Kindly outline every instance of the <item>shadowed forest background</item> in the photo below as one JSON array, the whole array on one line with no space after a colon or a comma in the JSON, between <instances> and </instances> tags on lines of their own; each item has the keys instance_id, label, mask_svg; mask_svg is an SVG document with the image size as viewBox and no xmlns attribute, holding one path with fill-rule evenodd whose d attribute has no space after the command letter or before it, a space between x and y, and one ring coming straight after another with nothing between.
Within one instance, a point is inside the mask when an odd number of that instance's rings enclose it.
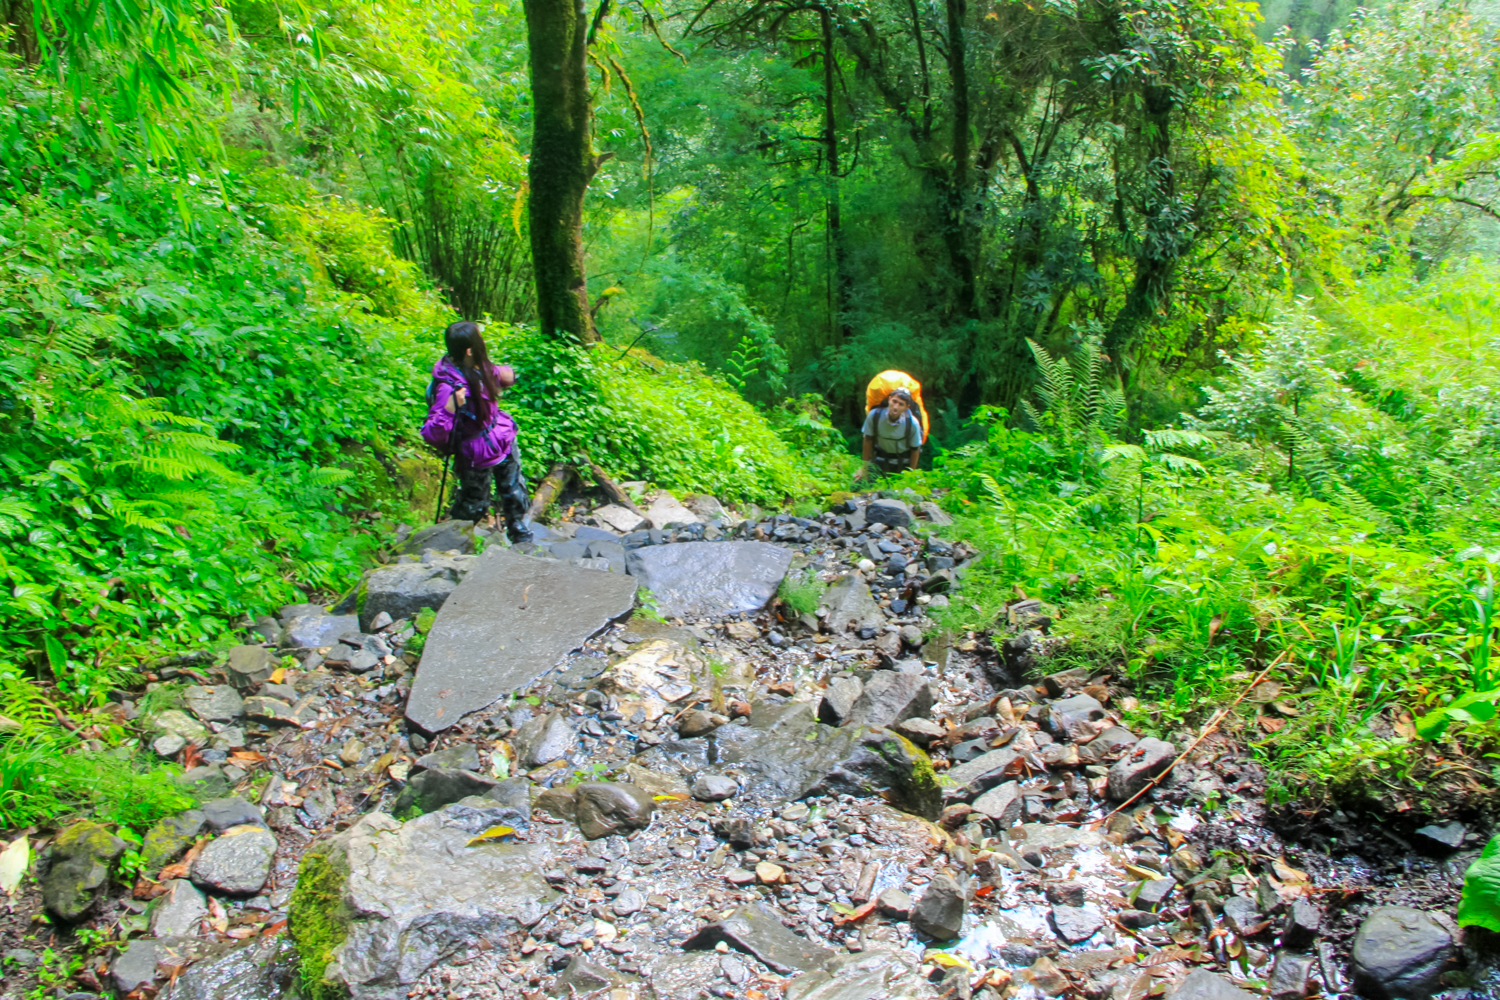
<instances>
[{"instance_id":1,"label":"shadowed forest background","mask_svg":"<svg viewBox=\"0 0 1500 1000\"><path fill-rule=\"evenodd\" d=\"M1492 13L1455 0L1407 0L1370 10L1320 3L1123 0L603 3L577 13L588 84L581 234L586 328L564 337L539 319L532 247L538 198L558 199L566 178L528 174L535 108L522 3L101 3L9 0L0 92L0 566L0 819L13 825L92 804L137 823L168 809L162 766L133 759L109 699L160 657L232 645L234 629L281 603L334 597L386 551L394 525L431 519L439 462L416 437L441 328L458 317L485 321L492 354L520 375L507 399L533 483L556 461L595 461L617 479L813 514L851 485L866 381L888 367L920 378L934 424L921 469L882 486L938 497L983 555L941 628L983 632L1019 594L1061 605L1069 657L1115 668L1141 685L1143 732L1178 724L1223 701L1250 661L1279 660L1288 697L1243 719L1284 796L1312 791L1410 801L1490 793L1500 674L1493 666L1493 565L1500 560L1500 345L1496 339L1500 62Z\"/></svg>"}]
</instances>

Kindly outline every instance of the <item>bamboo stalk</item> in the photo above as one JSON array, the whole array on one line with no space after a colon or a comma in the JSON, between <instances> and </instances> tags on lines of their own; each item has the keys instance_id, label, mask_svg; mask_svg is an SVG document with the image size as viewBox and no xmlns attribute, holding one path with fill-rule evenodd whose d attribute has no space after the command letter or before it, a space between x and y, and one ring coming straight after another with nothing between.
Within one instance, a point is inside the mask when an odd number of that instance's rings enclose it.
<instances>
[{"instance_id":1,"label":"bamboo stalk","mask_svg":"<svg viewBox=\"0 0 1500 1000\"><path fill-rule=\"evenodd\" d=\"M564 486L571 467L564 463L556 463L538 485L527 513L527 522L531 521L538 517Z\"/></svg>"}]
</instances>

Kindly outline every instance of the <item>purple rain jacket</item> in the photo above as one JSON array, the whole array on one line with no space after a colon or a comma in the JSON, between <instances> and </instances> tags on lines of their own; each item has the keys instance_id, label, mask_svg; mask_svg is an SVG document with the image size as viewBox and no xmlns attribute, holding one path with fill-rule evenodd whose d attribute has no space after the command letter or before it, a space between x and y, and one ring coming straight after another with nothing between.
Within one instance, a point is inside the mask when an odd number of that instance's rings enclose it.
<instances>
[{"instance_id":1,"label":"purple rain jacket","mask_svg":"<svg viewBox=\"0 0 1500 1000\"><path fill-rule=\"evenodd\" d=\"M435 364L432 373L434 392L428 415L421 431L423 439L441 451L451 450L461 463L473 468L488 468L500 464L511 454L518 432L511 416L494 405L490 406L491 416L487 426L479 427L472 398L454 414L447 411L446 404L456 390L468 387L462 371L445 353ZM459 437L454 448L450 442L455 433ZM488 399L484 386L480 382L479 391Z\"/></svg>"}]
</instances>

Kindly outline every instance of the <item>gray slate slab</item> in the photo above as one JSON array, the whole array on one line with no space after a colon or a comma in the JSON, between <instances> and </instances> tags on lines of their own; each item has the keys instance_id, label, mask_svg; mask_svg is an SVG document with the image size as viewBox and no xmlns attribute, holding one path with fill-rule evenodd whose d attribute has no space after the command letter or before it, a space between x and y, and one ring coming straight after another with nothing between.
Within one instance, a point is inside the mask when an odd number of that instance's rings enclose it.
<instances>
[{"instance_id":1,"label":"gray slate slab","mask_svg":"<svg viewBox=\"0 0 1500 1000\"><path fill-rule=\"evenodd\" d=\"M464 714L483 708L516 689L532 682L609 622L632 611L637 582L629 577L580 568L566 563L521 555L499 547L488 549L445 602L430 631L406 710L407 719L424 731L437 732L455 724Z\"/></svg>"},{"instance_id":2,"label":"gray slate slab","mask_svg":"<svg viewBox=\"0 0 1500 1000\"><path fill-rule=\"evenodd\" d=\"M771 600L787 571L791 558L791 550L765 542L742 541L738 542L685 542L632 549L626 555L627 571L653 592L659 609L664 615L691 617L726 614L757 610Z\"/></svg>"}]
</instances>

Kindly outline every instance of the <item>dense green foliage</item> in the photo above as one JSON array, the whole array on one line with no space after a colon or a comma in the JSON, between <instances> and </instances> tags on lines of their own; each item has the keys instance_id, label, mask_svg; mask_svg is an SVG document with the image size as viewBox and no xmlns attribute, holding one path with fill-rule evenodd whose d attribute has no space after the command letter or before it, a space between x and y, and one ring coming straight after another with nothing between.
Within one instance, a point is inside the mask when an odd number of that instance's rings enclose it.
<instances>
[{"instance_id":1,"label":"dense green foliage","mask_svg":"<svg viewBox=\"0 0 1500 1000\"><path fill-rule=\"evenodd\" d=\"M537 335L526 203L531 97L520 3L396 3L71 5L38 0L36 19L14 26L0 84L0 566L0 717L0 820L16 823L80 807L138 824L177 801L168 781L106 751L127 733L93 709L163 652L226 644L244 616L345 588L399 521L428 519L438 465L415 436L441 327L458 316L487 320L492 353L521 374L507 398L533 481L555 462L593 460L617 477L808 512L856 468L837 426L853 429L870 375L893 366L918 376L935 426L926 471L901 477L919 489L941 488L984 555L946 626L987 629L1017 589L1060 603L1070 658L1116 664L1149 696L1140 721L1167 730L1244 685L1251 665L1279 660L1276 694L1253 713L1256 738L1283 778L1348 789L1368 761L1396 788L1429 780L1413 745L1490 748L1500 727L1500 673L1491 666L1492 575L1499 560L1495 236L1500 74L1494 27L1458 0L1412 0L1357 14L1334 3L1268 7L1189 0L1063 3L723 0L601 8L590 58L599 164L585 202L586 300L606 343L594 349ZM790 580L782 597L794 609L816 600L814 582ZM34 805L16 794L65 752Z\"/></svg>"}]
</instances>

